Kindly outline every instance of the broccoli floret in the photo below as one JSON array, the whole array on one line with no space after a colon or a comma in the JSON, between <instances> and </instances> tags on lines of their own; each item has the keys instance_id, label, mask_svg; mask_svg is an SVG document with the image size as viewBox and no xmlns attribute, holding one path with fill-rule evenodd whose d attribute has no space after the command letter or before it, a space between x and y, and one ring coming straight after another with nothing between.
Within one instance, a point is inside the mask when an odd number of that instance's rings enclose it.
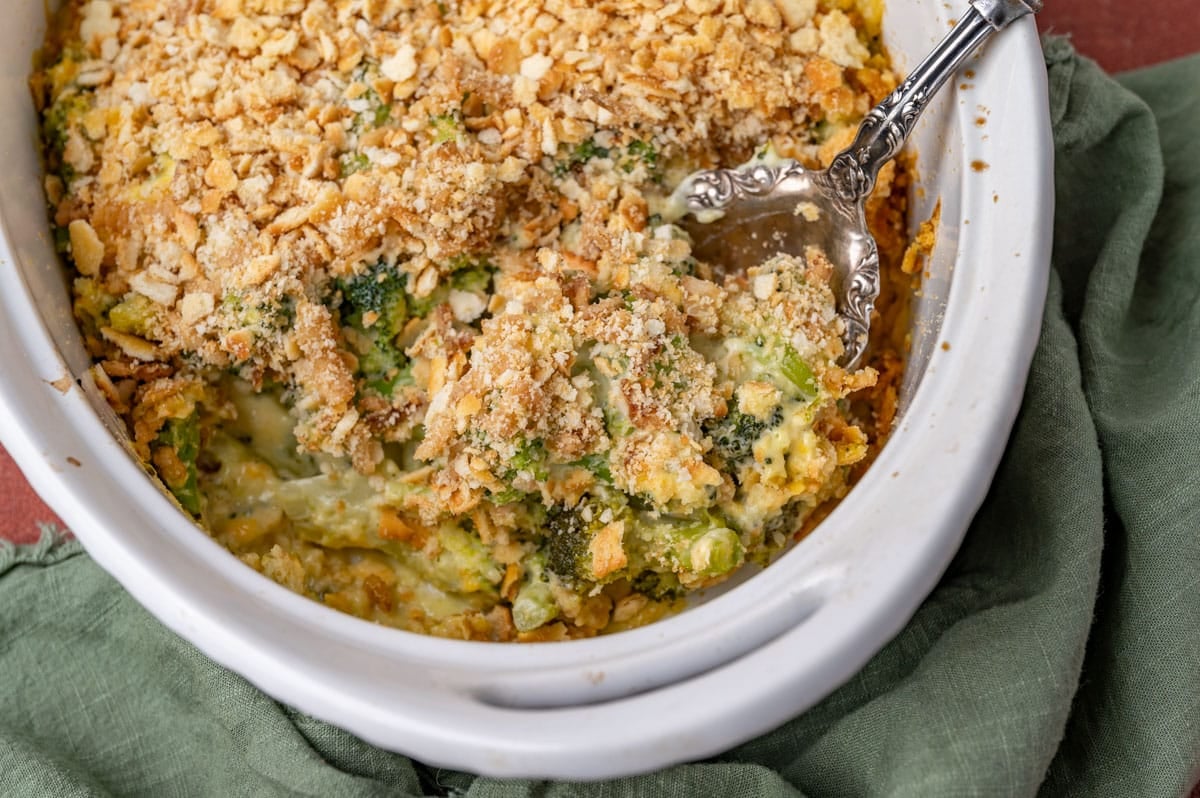
<instances>
[{"instance_id":1,"label":"broccoli floret","mask_svg":"<svg viewBox=\"0 0 1200 798\"><path fill-rule=\"evenodd\" d=\"M652 143L636 140L626 146L626 155L621 164L622 169L627 173L633 172L639 164L644 165L651 180L655 182L661 182L663 178L659 153Z\"/></svg>"},{"instance_id":2,"label":"broccoli floret","mask_svg":"<svg viewBox=\"0 0 1200 798\"><path fill-rule=\"evenodd\" d=\"M461 111L456 110L430 117L429 123L434 132L434 142L440 144L457 140L462 129L462 116Z\"/></svg>"},{"instance_id":3,"label":"broccoli floret","mask_svg":"<svg viewBox=\"0 0 1200 798\"><path fill-rule=\"evenodd\" d=\"M418 299L408 292L408 275L397 271L382 261L375 264L361 274L336 283L340 296L339 308L343 325L353 329L366 346L360 346L358 374L364 378L367 387L384 396L390 396L398 385L406 384L411 380L410 361L395 341L411 318L424 318L436 307L449 299L452 289L487 294L496 268L487 261L460 257L449 264L450 278L427 296Z\"/></svg>"},{"instance_id":4,"label":"broccoli floret","mask_svg":"<svg viewBox=\"0 0 1200 798\"><path fill-rule=\"evenodd\" d=\"M264 302L257 306L257 310L261 317L264 325L273 330L285 331L291 329L295 322L296 310L296 299L290 295L285 295L276 302Z\"/></svg>"},{"instance_id":5,"label":"broccoli floret","mask_svg":"<svg viewBox=\"0 0 1200 798\"><path fill-rule=\"evenodd\" d=\"M505 488L497 492L488 493L489 500L494 504L499 506L513 504L524 500L527 495L526 493L515 488Z\"/></svg>"},{"instance_id":6,"label":"broccoli floret","mask_svg":"<svg viewBox=\"0 0 1200 798\"><path fill-rule=\"evenodd\" d=\"M414 297L411 294L407 296L407 301L408 309L412 317L419 318L425 318L436 307L446 300L447 296L444 286L441 286L429 295L421 298Z\"/></svg>"},{"instance_id":7,"label":"broccoli floret","mask_svg":"<svg viewBox=\"0 0 1200 798\"><path fill-rule=\"evenodd\" d=\"M516 453L505 463L504 480L510 483L517 479L523 474L532 475L533 479L540 481L546 480L549 474L546 462L547 453L542 438L523 441L518 447Z\"/></svg>"},{"instance_id":8,"label":"broccoli floret","mask_svg":"<svg viewBox=\"0 0 1200 798\"><path fill-rule=\"evenodd\" d=\"M343 319L358 327L379 329L391 334L397 334L407 319L407 306L404 292L406 281L404 277L380 261L361 274L340 283L343 296Z\"/></svg>"},{"instance_id":9,"label":"broccoli floret","mask_svg":"<svg viewBox=\"0 0 1200 798\"><path fill-rule=\"evenodd\" d=\"M367 60L354 72L354 80L365 85L367 90L358 96L358 102L362 104L355 106L364 109L356 113L352 126L354 132L361 133L372 128L382 127L389 121L393 105L385 103L373 86L373 82L378 76L378 65L373 61Z\"/></svg>"},{"instance_id":10,"label":"broccoli floret","mask_svg":"<svg viewBox=\"0 0 1200 798\"><path fill-rule=\"evenodd\" d=\"M47 147L47 155L51 166L56 169L63 169L62 155L67 143L71 126L79 123L83 115L90 109L92 102L92 92L64 92L43 114L43 134ZM65 180L67 175L60 174Z\"/></svg>"},{"instance_id":11,"label":"broccoli floret","mask_svg":"<svg viewBox=\"0 0 1200 798\"><path fill-rule=\"evenodd\" d=\"M294 324L296 311L296 298L286 294L276 299L250 304L243 292L232 290L222 296L218 310L223 317L222 323L232 329L238 329L252 335L256 341L277 332L289 330ZM134 295L135 304L125 301L111 312L112 327L122 330L121 324L147 327L154 317L154 304L144 297ZM137 332L136 328L126 331ZM145 321L138 320L144 317Z\"/></svg>"},{"instance_id":12,"label":"broccoli floret","mask_svg":"<svg viewBox=\"0 0 1200 798\"><path fill-rule=\"evenodd\" d=\"M546 564L547 570L569 585L596 582L599 578L596 573L592 545L597 535L610 524L624 517L627 509L622 499L623 494L602 492L595 495L586 495L574 506L557 505L549 509L544 529ZM604 575L615 579L618 573Z\"/></svg>"},{"instance_id":13,"label":"broccoli floret","mask_svg":"<svg viewBox=\"0 0 1200 798\"><path fill-rule=\"evenodd\" d=\"M395 341L409 317L407 296L405 292L406 278L380 261L361 274L339 283L342 298L341 311L342 322L356 331L367 345L359 356L359 372L370 388L383 395L390 395L396 386L408 377L409 361Z\"/></svg>"},{"instance_id":14,"label":"broccoli floret","mask_svg":"<svg viewBox=\"0 0 1200 798\"><path fill-rule=\"evenodd\" d=\"M549 511L547 524L545 549L548 570L568 582L586 581L592 572L590 545L596 530L594 524L584 521L579 507L571 508L556 506Z\"/></svg>"},{"instance_id":15,"label":"broccoli floret","mask_svg":"<svg viewBox=\"0 0 1200 798\"><path fill-rule=\"evenodd\" d=\"M143 295L134 293L124 300L110 309L108 313L109 326L120 332L142 336L148 335L156 312L156 306L154 302Z\"/></svg>"},{"instance_id":16,"label":"broccoli floret","mask_svg":"<svg viewBox=\"0 0 1200 798\"><path fill-rule=\"evenodd\" d=\"M66 255L70 254L70 235L68 226L53 225L53 239L55 250L59 255Z\"/></svg>"},{"instance_id":17,"label":"broccoli floret","mask_svg":"<svg viewBox=\"0 0 1200 798\"><path fill-rule=\"evenodd\" d=\"M651 584L658 587L650 594L660 597L667 595L679 584L696 584L731 571L744 561L745 552L739 536L721 516L708 509L685 517L631 509L625 494L601 489L593 495L586 495L574 506L559 505L549 509L543 529L546 570L565 584L577 589L586 584L603 584L625 576L640 582L649 594ZM626 526L627 532L621 543L626 559L624 566L598 575L597 549L593 547L598 535L612 523L633 518L637 521Z\"/></svg>"},{"instance_id":18,"label":"broccoli floret","mask_svg":"<svg viewBox=\"0 0 1200 798\"><path fill-rule=\"evenodd\" d=\"M502 479L506 486L498 490L489 492L488 497L493 504L500 505L514 504L539 494L538 483L543 483L550 478L551 467L542 439L529 439L518 444L515 453L504 461L498 476ZM540 505L540 501L535 501L531 504Z\"/></svg>"},{"instance_id":19,"label":"broccoli floret","mask_svg":"<svg viewBox=\"0 0 1200 798\"><path fill-rule=\"evenodd\" d=\"M634 141L629 144L627 148L629 154L635 156L648 166L653 167L657 165L659 156L657 151L651 143L640 141Z\"/></svg>"},{"instance_id":20,"label":"broccoli floret","mask_svg":"<svg viewBox=\"0 0 1200 798\"><path fill-rule=\"evenodd\" d=\"M685 591L675 574L650 571L645 571L631 581L631 586L634 591L656 600L672 600L681 598Z\"/></svg>"},{"instance_id":21,"label":"broccoli floret","mask_svg":"<svg viewBox=\"0 0 1200 798\"><path fill-rule=\"evenodd\" d=\"M118 299L105 291L99 282L91 278L77 278L74 282L74 300L73 307L75 316L85 327L89 334L96 334L100 327L108 325L107 315L112 307L117 304Z\"/></svg>"},{"instance_id":22,"label":"broccoli floret","mask_svg":"<svg viewBox=\"0 0 1200 798\"><path fill-rule=\"evenodd\" d=\"M577 163L583 163L595 158L604 158L608 157L610 153L609 149L598 145L592 138L587 140L577 145L572 155L572 160Z\"/></svg>"},{"instance_id":23,"label":"broccoli floret","mask_svg":"<svg viewBox=\"0 0 1200 798\"><path fill-rule=\"evenodd\" d=\"M704 430L713 441L713 452L728 465L736 464L751 456L754 444L764 432L779 425L783 419L782 407L776 407L774 413L767 419L763 420L734 408L723 419L713 420L704 426Z\"/></svg>"},{"instance_id":24,"label":"broccoli floret","mask_svg":"<svg viewBox=\"0 0 1200 798\"><path fill-rule=\"evenodd\" d=\"M510 472L530 471L538 479L545 479L546 475L544 464L546 454L543 439L537 438L523 443L509 463Z\"/></svg>"},{"instance_id":25,"label":"broccoli floret","mask_svg":"<svg viewBox=\"0 0 1200 798\"><path fill-rule=\"evenodd\" d=\"M485 293L490 291L496 268L487 259L476 261L461 256L451 263L451 274L450 286L454 290L476 293Z\"/></svg>"},{"instance_id":26,"label":"broccoli floret","mask_svg":"<svg viewBox=\"0 0 1200 798\"><path fill-rule=\"evenodd\" d=\"M539 438L523 440L517 444L514 454L505 461L498 475L507 485L503 488L489 493L488 500L497 505L513 504L521 501L538 490L530 482L543 482L549 478L550 467L543 441ZM486 445L486 436L479 437L479 444Z\"/></svg>"},{"instance_id":27,"label":"broccoli floret","mask_svg":"<svg viewBox=\"0 0 1200 798\"><path fill-rule=\"evenodd\" d=\"M365 379L367 387L381 395L390 396L398 385L405 384L411 377L409 358L389 339L385 340L376 336L366 352L359 356L359 373Z\"/></svg>"},{"instance_id":28,"label":"broccoli floret","mask_svg":"<svg viewBox=\"0 0 1200 798\"><path fill-rule=\"evenodd\" d=\"M367 170L370 166L369 158L364 154L358 153L344 153L339 160L339 169L341 178L346 178L360 171Z\"/></svg>"},{"instance_id":29,"label":"broccoli floret","mask_svg":"<svg viewBox=\"0 0 1200 798\"><path fill-rule=\"evenodd\" d=\"M594 453L572 462L571 466L585 469L593 475L603 484L611 485L613 481L608 453Z\"/></svg>"},{"instance_id":30,"label":"broccoli floret","mask_svg":"<svg viewBox=\"0 0 1200 798\"><path fill-rule=\"evenodd\" d=\"M556 177L563 177L569 172L595 158L606 158L610 156L610 150L597 144L594 139L589 138L574 147L566 161L557 162L554 172Z\"/></svg>"}]
</instances>

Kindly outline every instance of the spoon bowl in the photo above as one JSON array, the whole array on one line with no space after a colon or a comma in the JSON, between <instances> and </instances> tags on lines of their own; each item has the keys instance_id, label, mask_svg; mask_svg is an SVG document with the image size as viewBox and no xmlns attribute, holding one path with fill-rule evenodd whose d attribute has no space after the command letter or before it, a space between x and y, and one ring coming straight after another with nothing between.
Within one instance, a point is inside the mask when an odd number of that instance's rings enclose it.
<instances>
[{"instance_id":1,"label":"spoon bowl","mask_svg":"<svg viewBox=\"0 0 1200 798\"><path fill-rule=\"evenodd\" d=\"M877 247L867 225L864 208L882 166L899 153L931 99L972 53L997 32L1019 19L1042 8L1042 0L972 0L962 18L898 88L864 117L853 143L835 157L826 170L808 170L795 161L766 162L760 159L740 168L701 171L686 178L676 191L676 204L691 214L678 222L692 236L694 256L713 265L718 275L742 272L776 254L804 255L809 247L818 247L833 265L831 284L844 325L842 365L853 368L868 346L872 311L879 292L879 263Z\"/></svg>"},{"instance_id":2,"label":"spoon bowl","mask_svg":"<svg viewBox=\"0 0 1200 798\"><path fill-rule=\"evenodd\" d=\"M830 282L844 323L845 366L854 366L866 347L874 301L879 292L879 262L876 244L867 227L863 203L847 199L835 189L828 171L808 170L792 160L773 165L763 163L737 169L701 172L687 180L687 206L694 214L680 222L693 240L693 255L713 265L719 276L756 265L778 253L804 254L809 247L818 247L835 267Z\"/></svg>"}]
</instances>

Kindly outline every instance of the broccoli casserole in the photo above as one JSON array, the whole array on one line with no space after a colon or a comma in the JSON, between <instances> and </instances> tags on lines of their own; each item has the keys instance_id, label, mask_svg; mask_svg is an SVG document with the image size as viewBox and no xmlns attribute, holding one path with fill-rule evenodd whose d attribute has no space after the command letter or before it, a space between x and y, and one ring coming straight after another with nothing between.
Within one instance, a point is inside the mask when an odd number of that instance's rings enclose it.
<instances>
[{"instance_id":1,"label":"broccoli casserole","mask_svg":"<svg viewBox=\"0 0 1200 798\"><path fill-rule=\"evenodd\" d=\"M859 370L840 369L841 330L822 252L780 253L743 275L718 278L665 213L672 189L688 172L773 154L817 166L846 144L861 116L896 85L879 41L879 3L826 0L445 0L91 0L68 3L51 28L33 90L43 116L47 192L57 246L71 264L76 315L95 363L91 375L128 426L133 447L190 515L251 568L328 606L398 628L457 638L531 641L582 637L641 625L675 609L688 592L715 584L746 563L764 564L840 499L891 425L899 358L886 344ZM904 173L887 166L868 211L885 262L898 262L904 245Z\"/></svg>"}]
</instances>

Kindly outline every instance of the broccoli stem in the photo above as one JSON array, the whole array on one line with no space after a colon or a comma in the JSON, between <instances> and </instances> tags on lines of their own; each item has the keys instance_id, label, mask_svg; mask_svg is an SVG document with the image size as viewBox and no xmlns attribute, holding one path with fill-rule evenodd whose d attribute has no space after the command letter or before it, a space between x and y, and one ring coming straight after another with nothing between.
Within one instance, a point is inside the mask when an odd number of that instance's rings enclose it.
<instances>
[{"instance_id":1,"label":"broccoli stem","mask_svg":"<svg viewBox=\"0 0 1200 798\"><path fill-rule=\"evenodd\" d=\"M787 344L780 362L780 370L784 377L800 392L801 398L805 401L812 401L818 396L819 390L816 378L812 370L791 345Z\"/></svg>"},{"instance_id":2,"label":"broccoli stem","mask_svg":"<svg viewBox=\"0 0 1200 798\"><path fill-rule=\"evenodd\" d=\"M519 589L512 603L513 623L520 632L532 631L555 619L559 613L559 608L548 583L543 576L544 563L540 555L527 559L525 581Z\"/></svg>"},{"instance_id":3,"label":"broccoli stem","mask_svg":"<svg viewBox=\"0 0 1200 798\"><path fill-rule=\"evenodd\" d=\"M643 548L641 552L645 559L677 574L685 584L725 574L739 566L744 561L745 551L739 535L727 526L722 518L708 511L695 516L680 518L669 517L645 518L637 525L640 530L638 541Z\"/></svg>"},{"instance_id":4,"label":"broccoli stem","mask_svg":"<svg viewBox=\"0 0 1200 798\"><path fill-rule=\"evenodd\" d=\"M197 458L200 446L199 422L197 413L193 413L185 418L168 420L160 432L157 441L159 450L154 458L156 469L161 479L183 508L194 516L199 516L202 509L202 500L198 485Z\"/></svg>"}]
</instances>

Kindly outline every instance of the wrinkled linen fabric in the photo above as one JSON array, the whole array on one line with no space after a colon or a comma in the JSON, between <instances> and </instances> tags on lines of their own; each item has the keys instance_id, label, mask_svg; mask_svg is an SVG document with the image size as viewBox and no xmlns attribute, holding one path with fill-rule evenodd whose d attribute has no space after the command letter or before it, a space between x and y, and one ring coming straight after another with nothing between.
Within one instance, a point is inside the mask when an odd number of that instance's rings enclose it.
<instances>
[{"instance_id":1,"label":"wrinkled linen fabric","mask_svg":"<svg viewBox=\"0 0 1200 798\"><path fill-rule=\"evenodd\" d=\"M660 796L738 798L785 796L1186 796L1200 761L1200 272L1200 56L1111 79L1059 38L1045 41L1056 149L1056 234L1048 303L1023 407L992 489L946 575L906 628L859 673L821 704L774 731L710 761L593 785L502 781L424 767L280 705L160 626L70 541L47 536L36 546L0 548L0 794L63 796L385 796L450 795L475 798Z\"/></svg>"}]
</instances>

